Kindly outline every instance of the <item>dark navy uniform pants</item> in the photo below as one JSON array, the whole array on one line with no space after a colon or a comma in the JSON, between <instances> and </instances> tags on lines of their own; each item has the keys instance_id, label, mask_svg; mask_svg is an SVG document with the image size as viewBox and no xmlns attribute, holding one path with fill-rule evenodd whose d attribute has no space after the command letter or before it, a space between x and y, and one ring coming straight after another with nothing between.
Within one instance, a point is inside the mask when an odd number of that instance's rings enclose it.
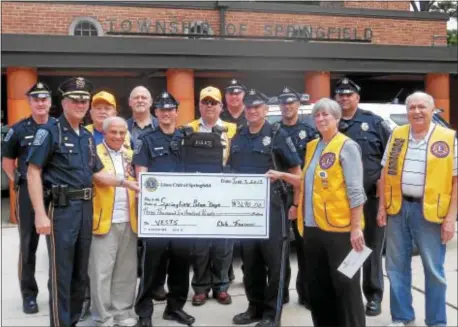
<instances>
[{"instance_id":1,"label":"dark navy uniform pants","mask_svg":"<svg viewBox=\"0 0 458 327\"><path fill-rule=\"evenodd\" d=\"M16 199L16 213L18 224L20 239L19 270L19 277L20 287L23 299L36 299L38 292L38 286L35 278L36 258L36 253L39 241L39 234L36 233L35 222L34 223L35 215L29 196L27 182L22 180L17 188Z\"/></svg>"},{"instance_id":2,"label":"dark navy uniform pants","mask_svg":"<svg viewBox=\"0 0 458 327\"><path fill-rule=\"evenodd\" d=\"M305 271L306 259L304 245L304 239L299 233L295 220L292 224L293 229L295 238L295 247L297 256L298 270L296 281L296 288L299 299L303 301L307 304L309 303L309 298L307 290L307 285L305 279Z\"/></svg>"},{"instance_id":3,"label":"dark navy uniform pants","mask_svg":"<svg viewBox=\"0 0 458 327\"><path fill-rule=\"evenodd\" d=\"M373 250L368 259L364 263L362 272L363 276L363 292L367 300L381 302L383 298L384 286L383 276L382 257L385 235L385 227L379 227L376 221L379 199L369 195L366 204L365 202L364 209L365 222L364 235L366 245Z\"/></svg>"},{"instance_id":4,"label":"dark navy uniform pants","mask_svg":"<svg viewBox=\"0 0 458 327\"><path fill-rule=\"evenodd\" d=\"M152 316L154 308L153 303L154 293L157 287L158 274L161 274L161 265L164 261L164 256L168 256L169 261L167 267L167 284L168 288L167 301L167 310L171 310L182 309L186 301L189 289L189 279L191 243L189 240L176 239L171 240L166 238L143 238L143 251L141 259L142 263L142 273L137 297L135 307L136 314L141 318L148 318Z\"/></svg>"},{"instance_id":5,"label":"dark navy uniform pants","mask_svg":"<svg viewBox=\"0 0 458 327\"><path fill-rule=\"evenodd\" d=\"M51 220L51 235L47 236L47 240L50 262L50 279L48 283L48 287L50 292L50 326L68 327L75 326L80 317L86 289L88 285L88 265L90 249L92 238L93 214L93 208L92 201L70 200L68 206L64 207L55 207L51 204L49 207L48 216Z\"/></svg>"},{"instance_id":6,"label":"dark navy uniform pants","mask_svg":"<svg viewBox=\"0 0 458 327\"><path fill-rule=\"evenodd\" d=\"M243 280L247 297L249 304L249 310L259 316L274 319L276 311L276 306L278 291L280 283L280 276L282 249L281 220L281 212L279 206L271 206L270 211L270 230L269 239L265 240L241 240L241 255L244 267L243 269L244 275ZM289 248L287 248L287 254L289 254Z\"/></svg>"}]
</instances>

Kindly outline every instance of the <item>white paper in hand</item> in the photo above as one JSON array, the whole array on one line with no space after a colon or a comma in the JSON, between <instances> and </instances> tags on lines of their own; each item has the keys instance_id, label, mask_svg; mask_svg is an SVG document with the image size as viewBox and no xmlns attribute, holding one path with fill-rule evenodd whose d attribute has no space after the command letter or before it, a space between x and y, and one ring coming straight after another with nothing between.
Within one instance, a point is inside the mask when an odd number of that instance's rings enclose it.
<instances>
[{"instance_id":1,"label":"white paper in hand","mask_svg":"<svg viewBox=\"0 0 458 327\"><path fill-rule=\"evenodd\" d=\"M370 254L371 254L372 250L365 245L363 251L358 252L353 249L347 256L338 268L338 271L350 278L352 278L354 275L361 267Z\"/></svg>"}]
</instances>

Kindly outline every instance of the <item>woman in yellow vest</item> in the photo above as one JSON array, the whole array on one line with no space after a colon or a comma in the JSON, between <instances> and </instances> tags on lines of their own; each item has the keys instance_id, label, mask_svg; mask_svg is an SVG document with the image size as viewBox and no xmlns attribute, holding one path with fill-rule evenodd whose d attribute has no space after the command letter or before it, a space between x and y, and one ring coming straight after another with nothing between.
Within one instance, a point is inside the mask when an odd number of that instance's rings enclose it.
<instances>
[{"instance_id":1,"label":"woman in yellow vest","mask_svg":"<svg viewBox=\"0 0 458 327\"><path fill-rule=\"evenodd\" d=\"M91 296L91 309L92 317L96 325L110 326L114 325L125 326L133 326L138 322L132 313L134 304L137 280L137 220L135 192L119 187L107 186L95 182L94 188L93 211L93 234L89 264L89 269ZM97 153L104 166L104 171L117 177L122 181L121 185L127 181L135 181L134 174L131 163L132 161L133 151L123 145L128 132L126 120L119 117L109 117L104 120L103 124L104 138L102 143L97 146Z\"/></svg>"},{"instance_id":2,"label":"woman in yellow vest","mask_svg":"<svg viewBox=\"0 0 458 327\"><path fill-rule=\"evenodd\" d=\"M296 219L298 230L303 237L307 263L305 271L307 287L309 292L312 317L315 326L366 326L365 315L360 284L360 275L359 270L351 279L337 270L351 250L362 251L365 244L362 230L364 226L363 205L366 200L363 185L363 171L360 148L358 144L338 131L338 126L342 113L338 103L324 97L314 105L312 112L316 127L322 138L313 140L307 144L303 173L301 177L282 172L270 171L266 175L274 180L280 178L291 184L301 192L295 192L295 202L289 212L289 219Z\"/></svg>"}]
</instances>

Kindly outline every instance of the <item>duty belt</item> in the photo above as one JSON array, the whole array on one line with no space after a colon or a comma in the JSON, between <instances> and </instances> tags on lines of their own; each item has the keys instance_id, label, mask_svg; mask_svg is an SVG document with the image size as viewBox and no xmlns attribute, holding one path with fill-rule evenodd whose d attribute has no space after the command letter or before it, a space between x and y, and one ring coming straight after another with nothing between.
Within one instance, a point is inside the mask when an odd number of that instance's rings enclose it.
<instances>
[{"instance_id":1,"label":"duty belt","mask_svg":"<svg viewBox=\"0 0 458 327\"><path fill-rule=\"evenodd\" d=\"M403 195L403 199L409 202L418 203L422 204L422 198L420 197L415 197Z\"/></svg>"},{"instance_id":2,"label":"duty belt","mask_svg":"<svg viewBox=\"0 0 458 327\"><path fill-rule=\"evenodd\" d=\"M82 189L71 189L69 190L67 195L69 200L83 200L87 201L92 199L93 193L93 189L91 188L84 188Z\"/></svg>"}]
</instances>

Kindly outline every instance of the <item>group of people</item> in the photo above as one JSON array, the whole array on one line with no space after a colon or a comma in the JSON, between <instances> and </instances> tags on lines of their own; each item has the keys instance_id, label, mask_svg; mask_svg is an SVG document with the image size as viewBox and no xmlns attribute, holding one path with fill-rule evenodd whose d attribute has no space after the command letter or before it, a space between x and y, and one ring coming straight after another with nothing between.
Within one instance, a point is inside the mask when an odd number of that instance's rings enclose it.
<instances>
[{"instance_id":1,"label":"group of people","mask_svg":"<svg viewBox=\"0 0 458 327\"><path fill-rule=\"evenodd\" d=\"M141 172L163 172L264 174L271 180L269 238L265 240L240 240L243 280L248 303L247 311L234 315L232 323L239 326L256 322L258 327L278 326L283 304L289 302L290 265L288 247L284 256L284 227L292 222L299 268L296 283L299 303L309 309L315 326L366 326L366 316L380 315L383 295L382 253L386 239L386 267L389 279L392 326L412 325L416 317L412 305L410 265L413 241L417 245L424 265L426 280L426 325L446 326L445 300L446 284L443 266L447 242L454 237L457 212L457 155L456 132L432 123L434 99L426 93L416 92L405 99L409 124L391 131L380 116L358 108L361 88L348 78L340 79L335 88L335 99L324 98L315 103L311 114L315 127L299 119L301 95L287 86L278 94L282 115L281 122L272 124L266 120L269 98L257 90L247 88L235 79L225 88L226 109L220 89L210 86L202 89L199 96L200 118L183 126L177 124L179 102L169 92L162 92L154 101L148 89L142 86L135 87L128 97L133 116L127 121L120 117L115 96L104 90L93 95L93 85L84 77L68 79L59 86L63 113L58 119L50 118L51 90L39 81L27 93L32 115L11 127L2 144L2 167L16 186L18 223L20 235L19 279L25 313L36 313L38 288L35 278L35 254L40 233L46 235L49 259L50 326L75 326L81 318L85 300L90 297L92 319L99 326L151 326L155 300L167 300L162 318L191 326L196 319L183 310L191 286L194 292L191 304L198 306L207 303L210 293L222 306L231 304L230 283L234 278L232 262L234 244L232 239L138 238L136 193L141 191L136 179ZM351 279L336 270L352 249L362 251L366 245L373 250L362 269L362 292L359 271ZM88 110L93 124L83 127L81 124Z\"/></svg>"}]
</instances>

